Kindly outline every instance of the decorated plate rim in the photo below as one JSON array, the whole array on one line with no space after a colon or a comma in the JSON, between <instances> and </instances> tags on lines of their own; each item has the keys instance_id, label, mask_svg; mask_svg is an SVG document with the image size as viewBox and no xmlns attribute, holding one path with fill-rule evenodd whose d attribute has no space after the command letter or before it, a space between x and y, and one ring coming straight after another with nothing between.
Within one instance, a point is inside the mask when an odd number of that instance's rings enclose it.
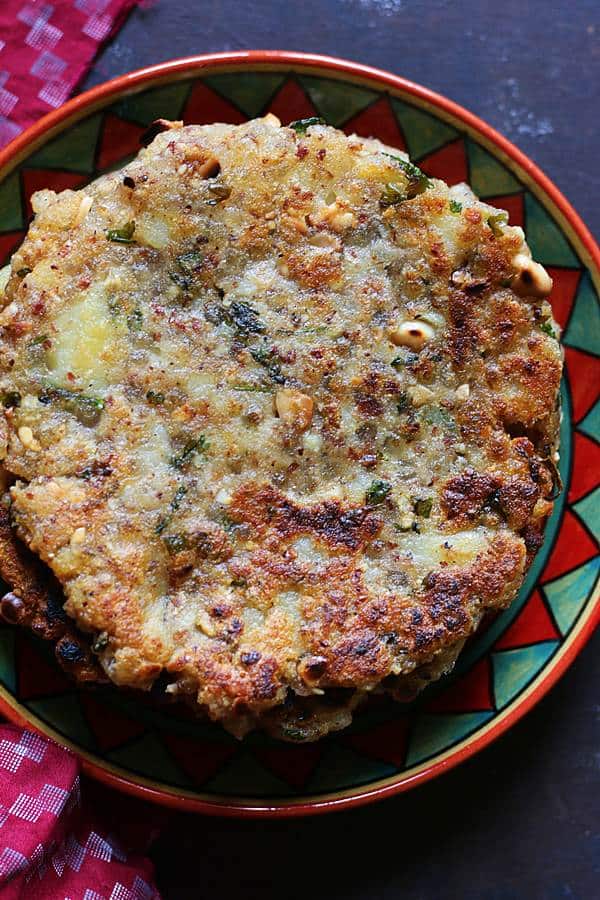
<instances>
[{"instance_id":1,"label":"decorated plate rim","mask_svg":"<svg viewBox=\"0 0 600 900\"><path fill-rule=\"evenodd\" d=\"M0 151L0 182L36 149L79 120L125 96L201 74L205 71L242 73L248 67L256 71L287 70L376 86L417 100L419 107L446 121L460 122L460 127L501 160L516 165L520 179L553 214L590 271L596 287L600 289L600 249L573 207L548 177L517 147L477 116L442 95L402 77L362 64L327 56L288 51L256 50L197 55L156 64L118 77L82 93L40 119ZM120 791L171 807L208 814L237 817L297 816L322 813L369 803L405 791L455 767L491 743L524 716L553 686L580 652L600 621L600 584L597 580L589 599L564 642L528 686L488 722L446 750L409 769L371 783L335 792L274 801L253 798L209 795L183 788L173 788L126 770L83 749L24 708L8 690L0 685L0 712L17 725L33 728L79 755L85 773Z\"/></svg>"}]
</instances>

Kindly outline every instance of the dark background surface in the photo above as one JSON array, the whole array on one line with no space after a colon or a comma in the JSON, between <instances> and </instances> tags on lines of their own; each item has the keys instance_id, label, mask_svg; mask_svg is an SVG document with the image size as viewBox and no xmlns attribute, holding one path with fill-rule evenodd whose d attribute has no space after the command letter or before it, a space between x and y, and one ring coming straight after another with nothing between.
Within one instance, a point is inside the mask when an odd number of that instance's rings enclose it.
<instances>
[{"instance_id":1,"label":"dark background surface","mask_svg":"<svg viewBox=\"0 0 600 900\"><path fill-rule=\"evenodd\" d=\"M593 900L600 895L600 634L596 634L566 676L524 721L481 754L447 775L407 794L370 807L313 819L245 822L176 815L152 851L164 898L242 898L268 900L387 900L394 897L409 900ZM387 69L439 91L486 119L527 153L557 183L596 235L600 232L600 182L597 133L600 116L600 0L576 0L572 2L457 0L256 0L252 3L224 0L144 0L96 62L84 87L139 67L180 56L235 49L288 49L337 55Z\"/></svg>"}]
</instances>

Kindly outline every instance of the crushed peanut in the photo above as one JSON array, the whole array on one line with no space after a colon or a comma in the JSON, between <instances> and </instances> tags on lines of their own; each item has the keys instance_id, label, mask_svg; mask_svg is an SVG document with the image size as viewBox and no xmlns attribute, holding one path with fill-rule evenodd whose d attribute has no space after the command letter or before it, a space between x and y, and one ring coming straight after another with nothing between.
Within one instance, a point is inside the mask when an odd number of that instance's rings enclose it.
<instances>
[{"instance_id":1,"label":"crushed peanut","mask_svg":"<svg viewBox=\"0 0 600 900\"><path fill-rule=\"evenodd\" d=\"M277 392L275 403L277 412L280 418L287 424L295 427L304 432L310 425L312 420L314 404L312 398L301 392L294 389L284 388Z\"/></svg>"},{"instance_id":2,"label":"crushed peanut","mask_svg":"<svg viewBox=\"0 0 600 900\"><path fill-rule=\"evenodd\" d=\"M407 346L414 350L419 350L434 337L435 331L427 322L416 320L404 321L400 326L393 326L389 331L389 337L393 344L397 346Z\"/></svg>"}]
</instances>

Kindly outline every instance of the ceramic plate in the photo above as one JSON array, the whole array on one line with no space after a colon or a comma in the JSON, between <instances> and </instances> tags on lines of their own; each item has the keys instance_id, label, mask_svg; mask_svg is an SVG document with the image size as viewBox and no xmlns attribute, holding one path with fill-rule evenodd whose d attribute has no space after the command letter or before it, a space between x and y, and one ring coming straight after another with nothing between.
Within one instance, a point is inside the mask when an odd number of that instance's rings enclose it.
<instances>
[{"instance_id":1,"label":"ceramic plate","mask_svg":"<svg viewBox=\"0 0 600 900\"><path fill-rule=\"evenodd\" d=\"M477 752L516 721L547 691L579 651L599 618L597 537L600 526L599 480L600 386L599 252L588 232L561 194L525 156L484 123L444 98L394 76L351 63L293 53L254 52L201 57L164 64L125 76L82 95L43 119L0 154L0 259L8 259L23 237L31 213L29 197L38 188L76 188L131 157L146 126L159 116L191 123L238 122L272 111L284 121L318 115L330 124L405 149L426 172L452 183L467 181L481 198L508 211L511 223L524 226L534 257L546 266L554 279L553 309L563 329L566 368L562 391L561 472L565 487L547 529L546 538L517 600L508 611L486 624L468 644L452 676L429 689L411 706L381 704L358 717L350 730L311 746L283 745L257 734L239 743L217 727L174 712L157 711L144 699L132 699L113 690L80 692L59 671L46 647L27 634L0 628L0 708L11 720L27 723L79 752L88 773L116 787L168 804L209 813L237 815L289 815L321 811L390 795L430 778Z\"/></svg>"}]
</instances>

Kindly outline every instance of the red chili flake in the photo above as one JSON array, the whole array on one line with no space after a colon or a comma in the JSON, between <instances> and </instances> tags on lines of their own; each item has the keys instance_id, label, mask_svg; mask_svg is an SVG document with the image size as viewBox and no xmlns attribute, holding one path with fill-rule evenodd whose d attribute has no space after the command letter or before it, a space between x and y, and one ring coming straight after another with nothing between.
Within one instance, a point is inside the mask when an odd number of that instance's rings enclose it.
<instances>
[{"instance_id":1,"label":"red chili flake","mask_svg":"<svg viewBox=\"0 0 600 900\"><path fill-rule=\"evenodd\" d=\"M308 148L304 145L303 144L299 144L297 148L296 153L297 158L302 159L307 156L309 152Z\"/></svg>"},{"instance_id":2,"label":"red chili flake","mask_svg":"<svg viewBox=\"0 0 600 900\"><path fill-rule=\"evenodd\" d=\"M317 151L317 158L322 161L325 157L327 152L325 148L322 148Z\"/></svg>"},{"instance_id":3,"label":"red chili flake","mask_svg":"<svg viewBox=\"0 0 600 900\"><path fill-rule=\"evenodd\" d=\"M32 304L31 310L33 315L42 315L45 311L46 307L44 301L38 300Z\"/></svg>"},{"instance_id":4,"label":"red chili flake","mask_svg":"<svg viewBox=\"0 0 600 900\"><path fill-rule=\"evenodd\" d=\"M74 382L76 380L74 375L71 371L67 372L67 378L70 382Z\"/></svg>"},{"instance_id":5,"label":"red chili flake","mask_svg":"<svg viewBox=\"0 0 600 900\"><path fill-rule=\"evenodd\" d=\"M480 212L474 208L470 208L465 211L465 216L470 223L475 224L480 222L482 217Z\"/></svg>"},{"instance_id":6,"label":"red chili flake","mask_svg":"<svg viewBox=\"0 0 600 900\"><path fill-rule=\"evenodd\" d=\"M91 279L84 277L83 277L79 279L78 283L78 287L82 289L86 289L90 286L91 282Z\"/></svg>"}]
</instances>

